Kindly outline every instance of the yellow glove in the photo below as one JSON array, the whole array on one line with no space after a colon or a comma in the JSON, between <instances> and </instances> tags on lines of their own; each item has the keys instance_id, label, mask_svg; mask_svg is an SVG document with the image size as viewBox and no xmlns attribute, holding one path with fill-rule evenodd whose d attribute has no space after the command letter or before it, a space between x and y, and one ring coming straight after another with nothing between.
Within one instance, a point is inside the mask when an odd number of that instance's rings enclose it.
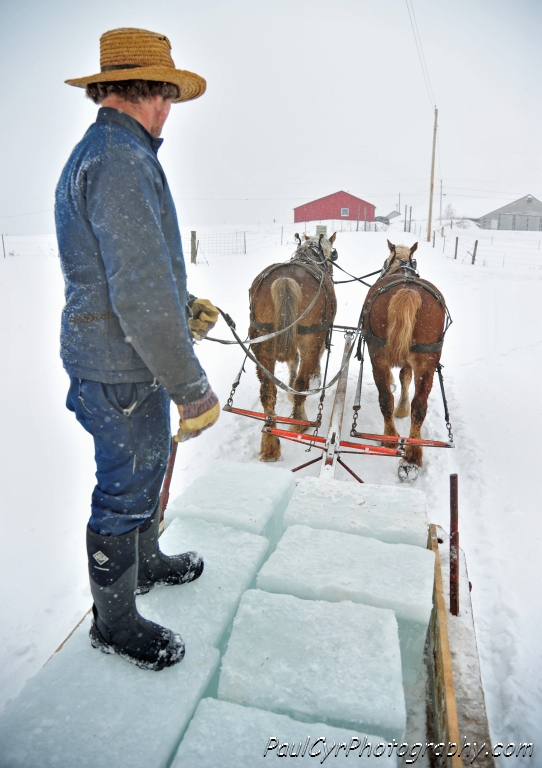
<instances>
[{"instance_id":1,"label":"yellow glove","mask_svg":"<svg viewBox=\"0 0 542 768\"><path fill-rule=\"evenodd\" d=\"M209 385L207 390L203 396L197 400L185 405L177 405L180 417L178 434L174 438L176 442L183 442L191 438L196 437L209 428L218 420L220 413L220 406L217 398Z\"/></svg>"},{"instance_id":2,"label":"yellow glove","mask_svg":"<svg viewBox=\"0 0 542 768\"><path fill-rule=\"evenodd\" d=\"M193 302L191 310L193 316L189 320L189 326L195 339L199 340L206 335L213 328L217 321L219 316L219 310L207 299L202 299L198 298Z\"/></svg>"}]
</instances>

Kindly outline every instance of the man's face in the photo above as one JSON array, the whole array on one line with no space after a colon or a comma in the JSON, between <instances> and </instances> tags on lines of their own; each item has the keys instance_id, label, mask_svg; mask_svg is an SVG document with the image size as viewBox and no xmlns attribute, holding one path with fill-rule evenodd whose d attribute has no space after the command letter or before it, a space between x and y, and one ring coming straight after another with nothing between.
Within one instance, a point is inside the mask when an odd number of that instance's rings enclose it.
<instances>
[{"instance_id":1,"label":"man's face","mask_svg":"<svg viewBox=\"0 0 542 768\"><path fill-rule=\"evenodd\" d=\"M150 117L150 126L149 130L154 136L159 137L171 109L172 99L159 96L153 96L152 101L153 108Z\"/></svg>"}]
</instances>

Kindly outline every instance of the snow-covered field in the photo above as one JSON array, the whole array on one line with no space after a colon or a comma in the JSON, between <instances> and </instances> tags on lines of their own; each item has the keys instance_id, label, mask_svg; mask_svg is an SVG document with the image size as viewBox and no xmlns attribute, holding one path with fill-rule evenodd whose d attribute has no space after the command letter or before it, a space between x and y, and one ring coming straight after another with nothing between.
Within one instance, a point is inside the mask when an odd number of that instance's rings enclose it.
<instances>
[{"instance_id":1,"label":"snow-covered field","mask_svg":"<svg viewBox=\"0 0 542 768\"><path fill-rule=\"evenodd\" d=\"M454 451L425 450L426 463L416 485L427 493L431 520L449 529L448 480L451 471L459 474L461 544L468 562L484 684L493 741L535 741L542 733L542 584L538 566L542 542L542 519L540 515L537 440L542 431L542 412L537 402L542 344L542 269L535 267L540 233L481 232L472 226L467 232L446 231L447 245L437 236L436 247L420 242L418 264L421 275L434 282L445 294L454 322L447 336L442 359L456 447ZM0 258L0 351L4 364L0 403L2 483L0 589L2 628L0 643L0 706L17 694L27 678L39 669L90 606L84 538L94 471L91 440L63 405L68 381L58 358L58 335L63 286L58 260L51 252L51 238L43 237L41 251L8 249L16 255ZM225 227L205 230L198 265L188 265L190 291L208 297L232 315L242 331L248 326L248 288L254 276L269 263L286 259L293 251L293 225L284 228L282 247L280 226L246 228L246 253L218 255L204 250L204 236L233 230ZM257 423L224 413L216 427L180 449L171 491L174 497L218 458L257 462L260 433ZM378 269L387 255L386 238L411 245L415 236L391 229L388 233L339 232L336 243L340 265L357 275ZM243 358L239 349L205 342L198 345L199 356L223 404ZM516 260L483 259L472 266L467 258L454 259L449 242L456 237L474 241L477 237L500 254L513 243ZM349 456L351 465L367 482L398 484L396 459ZM358 284L338 286L338 324L356 324L366 290ZM382 421L368 364L359 423L367 431L380 431ZM446 434L438 384L432 391L424 435L444 440ZM234 401L241 407L258 407L258 388L253 366L249 363ZM310 459L298 445L285 444L283 466L292 467ZM357 366L352 364L346 418L349 422ZM335 372L343 343L337 333L330 369ZM288 415L290 404L281 393L277 410ZM228 339L228 329L221 321L214 334ZM339 467L338 477L348 483L353 479ZM323 417L329 414L332 397L328 397ZM406 435L409 426L406 419L399 428ZM315 414L316 402L309 403L309 414ZM519 261L523 251L531 260Z\"/></svg>"}]
</instances>

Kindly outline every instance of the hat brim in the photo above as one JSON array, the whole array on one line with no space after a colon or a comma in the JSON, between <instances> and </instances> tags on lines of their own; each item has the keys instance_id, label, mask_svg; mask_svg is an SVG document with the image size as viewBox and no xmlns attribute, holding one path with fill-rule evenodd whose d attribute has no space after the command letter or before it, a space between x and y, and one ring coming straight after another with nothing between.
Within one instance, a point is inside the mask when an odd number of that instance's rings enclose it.
<instances>
[{"instance_id":1,"label":"hat brim","mask_svg":"<svg viewBox=\"0 0 542 768\"><path fill-rule=\"evenodd\" d=\"M138 79L175 84L179 87L181 94L179 98L172 100L176 103L195 99L203 95L206 89L206 80L200 76L189 71L176 69L164 66L149 66L145 67L108 71L82 78L66 80L67 85L84 88L89 84L101 82L107 82L131 80Z\"/></svg>"}]
</instances>

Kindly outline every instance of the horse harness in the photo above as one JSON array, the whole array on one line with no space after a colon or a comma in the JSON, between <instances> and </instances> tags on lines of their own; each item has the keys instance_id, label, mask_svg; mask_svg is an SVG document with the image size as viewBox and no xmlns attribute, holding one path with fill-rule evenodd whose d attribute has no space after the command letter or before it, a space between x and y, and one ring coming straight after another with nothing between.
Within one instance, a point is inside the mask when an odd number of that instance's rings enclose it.
<instances>
[{"instance_id":1,"label":"horse harness","mask_svg":"<svg viewBox=\"0 0 542 768\"><path fill-rule=\"evenodd\" d=\"M413 343L409 351L416 353L433 353L442 351L445 335L452 322L451 317L442 294L419 277L414 266L407 263L400 265L404 275L391 280L378 288L370 299L365 303L362 313L362 335L367 343L377 347L386 347L387 340L376 336L371 330L370 315L375 299L392 288L400 285L407 288L413 285L417 285L430 294L443 306L446 314L446 321L444 329L437 342L425 344ZM396 257L395 253L388 267L382 270L381 280L386 273ZM368 322L365 328L365 318Z\"/></svg>"},{"instance_id":2,"label":"horse harness","mask_svg":"<svg viewBox=\"0 0 542 768\"><path fill-rule=\"evenodd\" d=\"M330 274L320 243L322 235L318 245L310 243L306 246L315 256L317 260L312 259L308 254L296 252L289 262L273 264L261 273L252 293L255 293L266 278L276 270L282 267L291 265L301 267L317 280L319 286L318 291L324 286L324 318L327 314L328 304L328 290L325 285L325 277ZM307 335L322 331L327 330L333 325L333 317L308 326L297 324L297 333ZM254 315L251 294L250 299L250 325L260 331L267 333L273 332L274 328L272 323L257 322ZM334 248L331 255L337 257L337 253Z\"/></svg>"}]
</instances>

